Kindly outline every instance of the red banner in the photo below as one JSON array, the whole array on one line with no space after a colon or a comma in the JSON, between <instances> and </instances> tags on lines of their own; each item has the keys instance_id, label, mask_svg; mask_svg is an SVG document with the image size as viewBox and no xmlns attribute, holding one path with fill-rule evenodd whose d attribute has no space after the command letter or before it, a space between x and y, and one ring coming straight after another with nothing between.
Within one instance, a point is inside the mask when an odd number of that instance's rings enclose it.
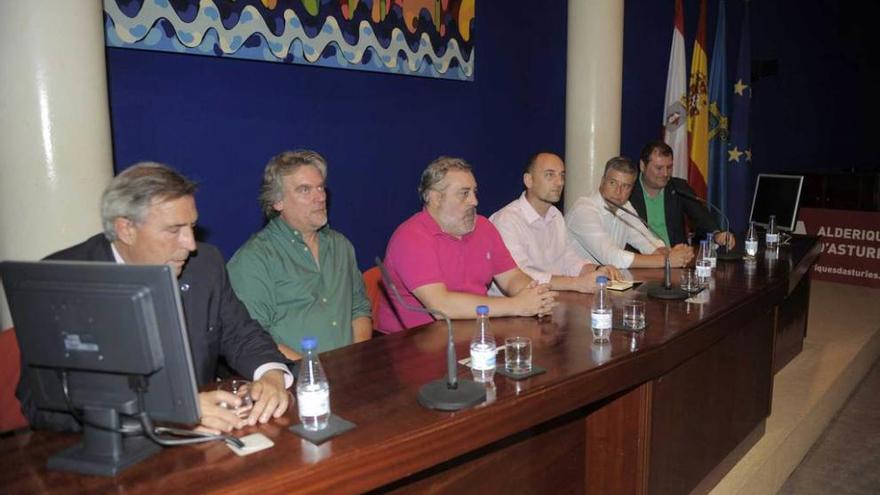
<instances>
[{"instance_id":1,"label":"red banner","mask_svg":"<svg viewBox=\"0 0 880 495\"><path fill-rule=\"evenodd\" d=\"M823 241L823 251L813 268L814 279L880 288L880 212L873 212L801 208L798 217L804 224L808 234L821 236Z\"/></svg>"}]
</instances>

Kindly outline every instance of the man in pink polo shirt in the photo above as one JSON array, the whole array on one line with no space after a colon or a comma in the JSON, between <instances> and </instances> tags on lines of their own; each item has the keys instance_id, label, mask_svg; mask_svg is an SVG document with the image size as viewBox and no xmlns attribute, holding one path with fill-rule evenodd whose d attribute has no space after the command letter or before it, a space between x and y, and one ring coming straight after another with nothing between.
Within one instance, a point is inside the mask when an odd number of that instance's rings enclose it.
<instances>
[{"instance_id":1,"label":"man in pink polo shirt","mask_svg":"<svg viewBox=\"0 0 880 495\"><path fill-rule=\"evenodd\" d=\"M492 316L531 316L549 313L555 303L555 293L545 284L538 284L517 267L495 227L484 217L476 214L477 186L469 164L459 158L441 157L432 162L423 172L419 189L425 207L398 227L389 241L384 261L396 286L407 304L440 310L453 319L474 318L477 305L488 305ZM383 298L378 311L377 328L384 333L392 333L433 321L429 315L407 310L396 301ZM486 292L493 279L507 297L489 297Z\"/></svg>"}]
</instances>

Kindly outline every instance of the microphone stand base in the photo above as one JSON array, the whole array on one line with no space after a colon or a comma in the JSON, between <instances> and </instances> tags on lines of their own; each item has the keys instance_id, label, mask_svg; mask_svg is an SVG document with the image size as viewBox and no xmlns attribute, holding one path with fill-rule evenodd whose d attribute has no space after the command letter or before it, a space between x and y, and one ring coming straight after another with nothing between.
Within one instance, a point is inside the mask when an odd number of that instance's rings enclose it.
<instances>
[{"instance_id":1,"label":"microphone stand base","mask_svg":"<svg viewBox=\"0 0 880 495\"><path fill-rule=\"evenodd\" d=\"M456 411L483 403L486 399L486 391L484 386L472 380L462 379L457 379L457 388L449 388L446 379L439 379L426 384L421 387L418 394L418 403L424 407L431 409L445 411Z\"/></svg>"},{"instance_id":2,"label":"microphone stand base","mask_svg":"<svg viewBox=\"0 0 880 495\"><path fill-rule=\"evenodd\" d=\"M646 291L649 297L667 300L676 300L687 299L691 295L680 288L672 287L667 288L661 282L661 284L648 288Z\"/></svg>"}]
</instances>

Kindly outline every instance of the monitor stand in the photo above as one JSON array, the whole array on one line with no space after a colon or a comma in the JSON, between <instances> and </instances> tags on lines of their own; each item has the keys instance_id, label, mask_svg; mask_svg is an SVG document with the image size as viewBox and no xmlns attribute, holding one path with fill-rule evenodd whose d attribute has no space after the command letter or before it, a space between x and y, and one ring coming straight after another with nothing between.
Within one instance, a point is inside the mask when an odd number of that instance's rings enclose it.
<instances>
[{"instance_id":1,"label":"monitor stand","mask_svg":"<svg viewBox=\"0 0 880 495\"><path fill-rule=\"evenodd\" d=\"M106 409L85 407L82 414L85 421L81 441L75 445L59 452L49 458L47 464L48 469L104 476L114 476L122 470L159 452L161 447L140 433L135 433L130 436L125 436L121 433L96 426L101 425L114 430L120 429L121 423L118 412L114 409Z\"/></svg>"}]
</instances>

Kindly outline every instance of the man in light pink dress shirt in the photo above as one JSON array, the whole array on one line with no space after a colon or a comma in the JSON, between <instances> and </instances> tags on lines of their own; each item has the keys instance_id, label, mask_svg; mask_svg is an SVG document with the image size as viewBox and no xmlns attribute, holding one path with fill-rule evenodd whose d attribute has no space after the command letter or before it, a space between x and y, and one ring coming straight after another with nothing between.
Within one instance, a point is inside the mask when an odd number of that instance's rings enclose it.
<instances>
[{"instance_id":1,"label":"man in light pink dress shirt","mask_svg":"<svg viewBox=\"0 0 880 495\"><path fill-rule=\"evenodd\" d=\"M553 205L560 201L565 183L565 164L558 155L543 151L530 157L523 172L525 190L521 196L491 216L490 220L498 229L509 251L519 267L539 283L547 283L554 290L567 290L587 293L595 291L597 277L601 274L613 279L620 276L614 267L603 267L580 255L571 243L562 213Z\"/></svg>"}]
</instances>

